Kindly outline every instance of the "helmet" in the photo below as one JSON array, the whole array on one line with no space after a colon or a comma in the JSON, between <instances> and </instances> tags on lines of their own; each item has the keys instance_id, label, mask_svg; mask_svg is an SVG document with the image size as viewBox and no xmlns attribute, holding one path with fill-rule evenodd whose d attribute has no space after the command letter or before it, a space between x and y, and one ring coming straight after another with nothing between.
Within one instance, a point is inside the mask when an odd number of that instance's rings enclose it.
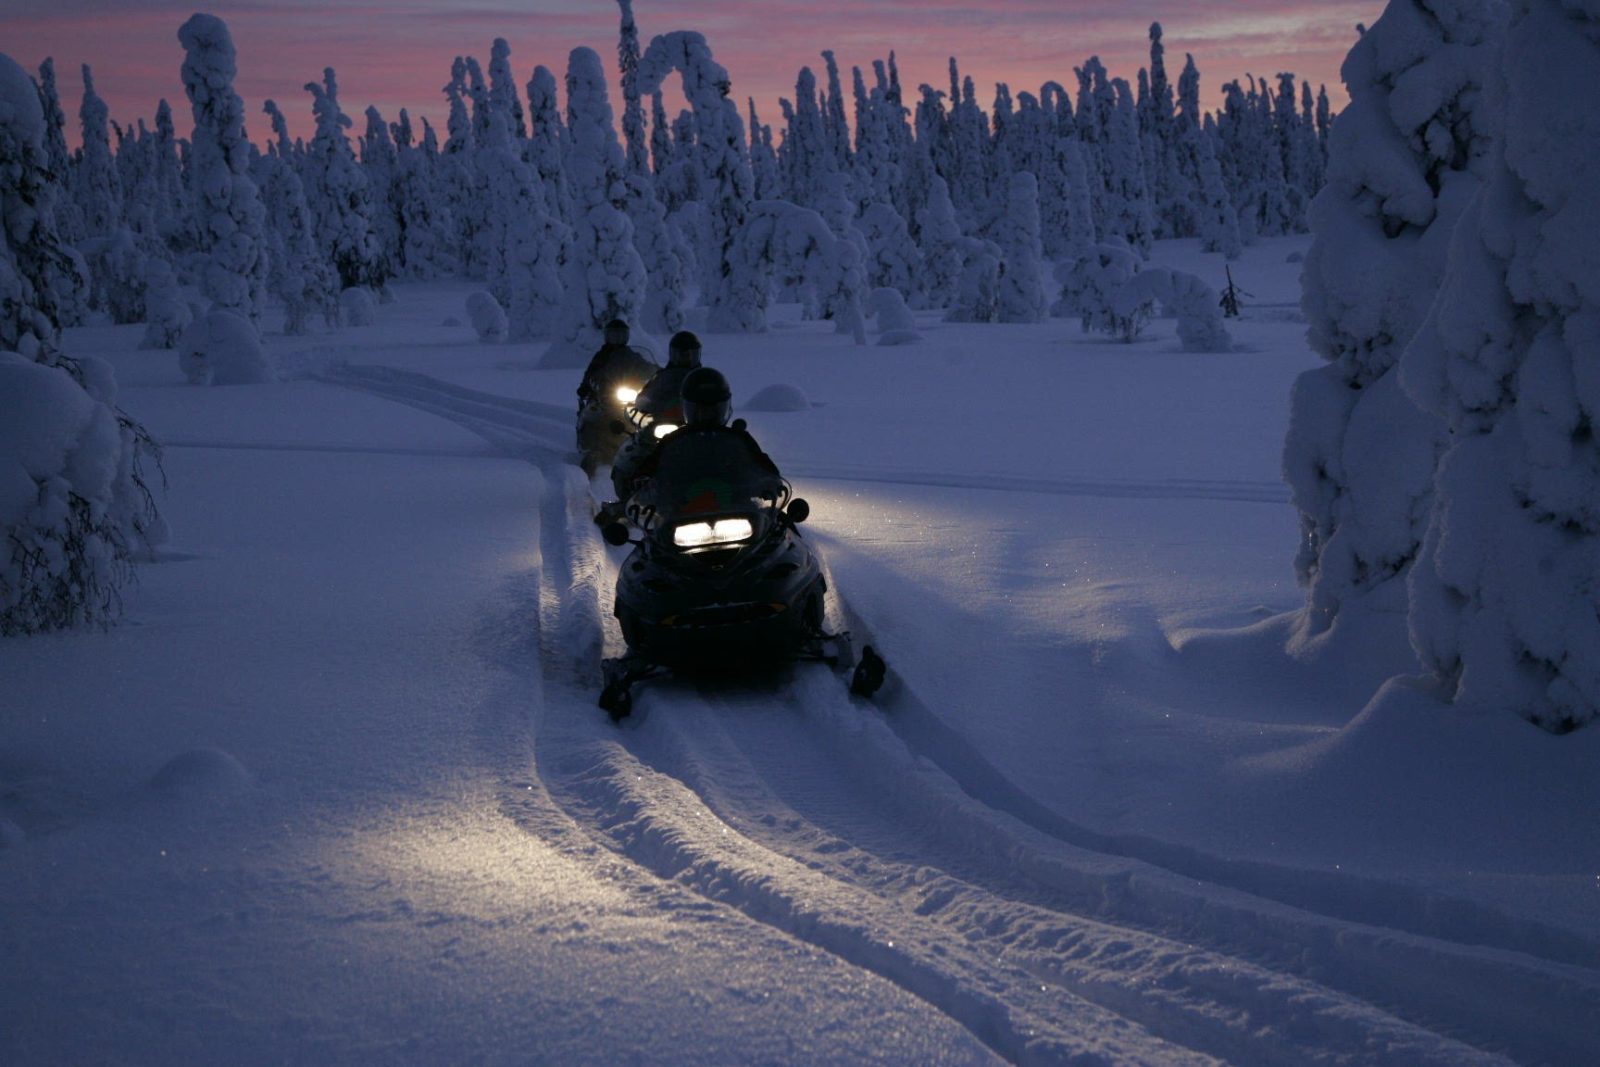
<instances>
[{"instance_id":1,"label":"helmet","mask_svg":"<svg viewBox=\"0 0 1600 1067\"><path fill-rule=\"evenodd\" d=\"M619 319L613 319L604 326L604 339L606 344L627 344L630 337L630 330L627 323Z\"/></svg>"},{"instance_id":2,"label":"helmet","mask_svg":"<svg viewBox=\"0 0 1600 1067\"><path fill-rule=\"evenodd\" d=\"M668 366L677 367L697 368L701 366L701 345L697 336L689 331L679 331L670 339Z\"/></svg>"},{"instance_id":3,"label":"helmet","mask_svg":"<svg viewBox=\"0 0 1600 1067\"><path fill-rule=\"evenodd\" d=\"M714 368L700 367L690 372L684 379L682 390L684 420L686 426L726 426L731 414L731 390L724 376Z\"/></svg>"}]
</instances>

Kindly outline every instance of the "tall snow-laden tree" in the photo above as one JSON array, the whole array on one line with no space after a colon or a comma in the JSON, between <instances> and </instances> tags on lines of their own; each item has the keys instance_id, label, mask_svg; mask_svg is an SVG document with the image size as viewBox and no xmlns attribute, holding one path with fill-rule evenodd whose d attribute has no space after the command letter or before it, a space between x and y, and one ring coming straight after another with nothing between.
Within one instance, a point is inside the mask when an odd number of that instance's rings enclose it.
<instances>
[{"instance_id":1,"label":"tall snow-laden tree","mask_svg":"<svg viewBox=\"0 0 1600 1067\"><path fill-rule=\"evenodd\" d=\"M403 205L400 199L398 151L392 139L390 128L376 107L370 106L365 111L366 129L361 139L360 166L366 178L370 196L372 231L381 261L388 264L390 277L398 273L402 263L403 245Z\"/></svg>"},{"instance_id":2,"label":"tall snow-laden tree","mask_svg":"<svg viewBox=\"0 0 1600 1067\"><path fill-rule=\"evenodd\" d=\"M1405 390L1442 419L1450 434L1438 471L1421 553L1411 573L1411 639L1443 696L1459 708L1520 716L1558 734L1600 719L1600 360L1600 189L1591 163L1600 137L1600 111L1580 105L1600 79L1600 6L1592 0L1513 0L1503 53L1489 66L1487 113L1498 123L1487 162L1485 183L1457 222L1440 292L1400 364ZM1478 121L1476 108L1444 112L1460 123ZM1333 128L1334 159L1347 120L1343 114ZM1448 134L1442 122L1431 130L1442 141Z\"/></svg>"},{"instance_id":3,"label":"tall snow-laden tree","mask_svg":"<svg viewBox=\"0 0 1600 1067\"><path fill-rule=\"evenodd\" d=\"M936 175L932 179L929 193L920 218L920 249L926 273L924 289L927 306L934 308L948 307L955 298L963 267L962 248L963 237L945 179Z\"/></svg>"},{"instance_id":4,"label":"tall snow-laden tree","mask_svg":"<svg viewBox=\"0 0 1600 1067\"><path fill-rule=\"evenodd\" d=\"M1228 259L1235 259L1242 253L1243 243L1237 212L1217 160L1214 139L1202 113L1199 100L1199 74L1192 55L1186 55L1185 67L1180 76L1175 148L1177 165L1182 174L1181 182L1191 197L1189 211L1203 251L1221 253Z\"/></svg>"},{"instance_id":5,"label":"tall snow-laden tree","mask_svg":"<svg viewBox=\"0 0 1600 1067\"><path fill-rule=\"evenodd\" d=\"M261 196L273 224L268 236L271 241L271 263L267 288L285 305L284 333L291 335L305 334L311 314L319 312L329 326L337 325L339 282L315 235L314 223L295 164L285 116L273 100L267 100L263 105L276 139L256 170L261 176Z\"/></svg>"},{"instance_id":6,"label":"tall snow-laden tree","mask_svg":"<svg viewBox=\"0 0 1600 1067\"><path fill-rule=\"evenodd\" d=\"M352 123L340 106L334 68L327 67L321 84L312 81L304 86L313 97L313 111L318 125L306 153L307 196L324 250L334 264L342 287L363 286L379 290L393 274L373 226L373 195L366 176L357 163L345 132Z\"/></svg>"},{"instance_id":7,"label":"tall snow-laden tree","mask_svg":"<svg viewBox=\"0 0 1600 1067\"><path fill-rule=\"evenodd\" d=\"M702 300L709 307L708 327L714 331L742 332L754 328L754 318L749 310L752 295L732 270L732 255L753 196L753 178L750 171L742 122L736 105L728 98L730 83L726 70L716 63L702 35L684 30L653 39L639 66L641 92L655 92L670 72L679 71L683 90L694 111L701 189L708 212L707 243L709 254L701 264Z\"/></svg>"},{"instance_id":8,"label":"tall snow-laden tree","mask_svg":"<svg viewBox=\"0 0 1600 1067\"><path fill-rule=\"evenodd\" d=\"M1482 182L1491 139L1483 88L1491 67L1502 12L1496 0L1391 0L1381 17L1351 49L1342 70L1352 101L1333 129L1328 185L1310 207L1315 238L1305 262L1303 302L1311 344L1328 365L1300 375L1293 390L1283 468L1301 518L1302 540L1295 567L1308 595L1301 636L1311 637L1329 628L1350 601L1383 593L1374 606L1393 611L1422 544L1444 424L1418 409L1403 393L1394 370L1436 297L1458 218Z\"/></svg>"},{"instance_id":9,"label":"tall snow-laden tree","mask_svg":"<svg viewBox=\"0 0 1600 1067\"><path fill-rule=\"evenodd\" d=\"M646 285L645 266L634 246L633 226L627 214L626 160L615 131L601 60L593 50L582 46L570 52L566 83L569 131L573 145L567 159L573 193L572 239L562 272L565 293L560 334L543 357L542 365L583 367L602 342L605 324L614 319L641 324Z\"/></svg>"},{"instance_id":10,"label":"tall snow-laden tree","mask_svg":"<svg viewBox=\"0 0 1600 1067\"><path fill-rule=\"evenodd\" d=\"M649 333L670 335L682 329L685 319L683 308L684 269L677 244L668 223L666 209L656 193L638 78L638 67L641 56L631 0L618 0L622 12L618 51L620 80L624 101L623 125L627 166L625 180L628 214L633 226L634 245L645 267L645 294L640 323Z\"/></svg>"},{"instance_id":11,"label":"tall snow-laden tree","mask_svg":"<svg viewBox=\"0 0 1600 1067\"><path fill-rule=\"evenodd\" d=\"M1040 232L1037 184L1033 174L1023 171L1012 176L1009 183L1006 210L994 237L1002 252L1002 269L999 281L998 316L1001 322L1034 323L1045 320L1049 309L1045 286L1045 270Z\"/></svg>"},{"instance_id":12,"label":"tall snow-laden tree","mask_svg":"<svg viewBox=\"0 0 1600 1067\"><path fill-rule=\"evenodd\" d=\"M489 97L491 106L508 116L513 135L518 143L526 140L528 133L524 112L510 64L510 46L504 38L495 38L492 43L489 71Z\"/></svg>"},{"instance_id":13,"label":"tall snow-laden tree","mask_svg":"<svg viewBox=\"0 0 1600 1067\"><path fill-rule=\"evenodd\" d=\"M96 359L69 360L59 352L59 314L53 285L67 246L54 229L53 201L61 190L48 166L46 123L35 84L11 58L0 53L0 318L0 591L0 635L36 633L83 624L108 624L118 613L132 558L164 539L164 529L141 475L142 458L155 447L144 430L115 407L116 382L111 367Z\"/></svg>"},{"instance_id":14,"label":"tall snow-laden tree","mask_svg":"<svg viewBox=\"0 0 1600 1067\"><path fill-rule=\"evenodd\" d=\"M248 174L250 147L244 132L243 102L232 88L236 70L234 47L225 23L213 16L194 14L177 33L187 55L181 73L194 118L190 157L197 241L205 259L199 288L215 309L234 313L253 323L258 319L264 302L268 261L264 211L257 187Z\"/></svg>"},{"instance_id":15,"label":"tall snow-laden tree","mask_svg":"<svg viewBox=\"0 0 1600 1067\"><path fill-rule=\"evenodd\" d=\"M399 192L402 232L401 265L408 277L423 280L454 275L461 270L457 224L442 186L446 158L439 153L436 135L424 118L424 134L421 146L399 145ZM401 109L402 122L407 118L407 110Z\"/></svg>"},{"instance_id":16,"label":"tall snow-laden tree","mask_svg":"<svg viewBox=\"0 0 1600 1067\"><path fill-rule=\"evenodd\" d=\"M543 65L537 65L527 87L531 130L527 158L541 189L546 212L563 224L570 223L573 209L570 188L564 173L564 145L567 135L557 102L557 84L554 74Z\"/></svg>"},{"instance_id":17,"label":"tall snow-laden tree","mask_svg":"<svg viewBox=\"0 0 1600 1067\"><path fill-rule=\"evenodd\" d=\"M73 173L72 190L78 205L85 238L107 238L120 227L122 211L122 189L110 143L108 107L96 92L90 66L84 63L82 70L84 92L79 112L82 143Z\"/></svg>"}]
</instances>

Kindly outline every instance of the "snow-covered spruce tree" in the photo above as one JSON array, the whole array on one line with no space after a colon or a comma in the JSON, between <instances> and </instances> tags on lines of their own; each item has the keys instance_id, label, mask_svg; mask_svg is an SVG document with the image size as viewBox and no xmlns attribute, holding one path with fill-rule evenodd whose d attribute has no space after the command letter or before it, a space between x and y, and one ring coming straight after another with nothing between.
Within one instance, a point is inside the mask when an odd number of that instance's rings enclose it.
<instances>
[{"instance_id":1,"label":"snow-covered spruce tree","mask_svg":"<svg viewBox=\"0 0 1600 1067\"><path fill-rule=\"evenodd\" d=\"M1000 322L1033 323L1044 321L1050 307L1044 284L1045 271L1040 233L1037 182L1031 173L1024 171L1012 176L1009 183L1006 210L996 231L995 240L1002 252L1002 272L999 280L998 317Z\"/></svg>"},{"instance_id":2,"label":"snow-covered spruce tree","mask_svg":"<svg viewBox=\"0 0 1600 1067\"><path fill-rule=\"evenodd\" d=\"M1067 245L1056 258L1055 277L1060 286L1057 299L1051 306L1051 315L1066 318L1081 318L1090 313L1093 301L1092 294L1100 289L1094 281L1101 267L1090 189L1091 179L1084 146L1074 138L1062 141L1063 165L1070 194Z\"/></svg>"},{"instance_id":3,"label":"snow-covered spruce tree","mask_svg":"<svg viewBox=\"0 0 1600 1067\"><path fill-rule=\"evenodd\" d=\"M84 94L80 110L82 145L73 174L73 193L79 207L84 236L79 246L89 267L92 280L90 306L107 313L115 324L128 324L145 320L145 291L149 257L147 249L124 224L122 178L111 150L108 108L95 91L90 67L83 65Z\"/></svg>"},{"instance_id":4,"label":"snow-covered spruce tree","mask_svg":"<svg viewBox=\"0 0 1600 1067\"><path fill-rule=\"evenodd\" d=\"M571 191L564 174L564 145L567 135L557 103L557 84L554 74L542 65L535 68L527 87L530 124L530 139L527 150L527 159L541 188L545 209L557 222L569 223L572 215Z\"/></svg>"},{"instance_id":5,"label":"snow-covered spruce tree","mask_svg":"<svg viewBox=\"0 0 1600 1067\"><path fill-rule=\"evenodd\" d=\"M945 179L934 174L920 220L920 248L925 271L924 290L927 306L933 308L948 307L955 296L960 282L963 263L961 247L964 240Z\"/></svg>"},{"instance_id":6,"label":"snow-covered spruce tree","mask_svg":"<svg viewBox=\"0 0 1600 1067\"><path fill-rule=\"evenodd\" d=\"M646 288L640 323L646 332L665 335L676 333L684 326L683 302L684 269L676 240L668 224L666 208L656 194L638 76L640 53L637 29L632 16L632 0L619 0L621 15L618 54L621 87L624 99L624 133L627 165L625 179L628 215L633 225L635 247L646 269Z\"/></svg>"},{"instance_id":7,"label":"snow-covered spruce tree","mask_svg":"<svg viewBox=\"0 0 1600 1067\"><path fill-rule=\"evenodd\" d=\"M64 326L82 325L87 319L92 283L88 265L74 246L84 236L82 216L73 197L63 195L53 198L53 224L63 243L66 258L53 263L50 287L55 296L60 323ZM41 65L37 93L45 123L46 169L52 180L65 191L72 180L72 165L65 142L65 114L61 108L52 59L48 58Z\"/></svg>"},{"instance_id":8,"label":"snow-covered spruce tree","mask_svg":"<svg viewBox=\"0 0 1600 1067\"><path fill-rule=\"evenodd\" d=\"M776 198L781 192L781 180L778 169L776 152L772 140L772 129L760 122L753 97L747 99L749 121L749 137L752 174L756 197L762 199Z\"/></svg>"},{"instance_id":9,"label":"snow-covered spruce tree","mask_svg":"<svg viewBox=\"0 0 1600 1067\"><path fill-rule=\"evenodd\" d=\"M1301 519L1302 539L1295 570L1308 593L1299 640L1327 631L1348 601L1383 593L1373 606L1394 611L1422 542L1443 425L1407 400L1393 371L1436 297L1457 219L1481 183L1491 137L1482 88L1490 69L1502 11L1496 0L1395 0L1350 51L1342 70L1352 100L1334 128L1328 185L1311 205L1315 237L1303 268L1303 309L1309 324L1309 340L1328 365L1301 374L1293 389L1283 468Z\"/></svg>"},{"instance_id":10,"label":"snow-covered spruce tree","mask_svg":"<svg viewBox=\"0 0 1600 1067\"><path fill-rule=\"evenodd\" d=\"M461 270L456 221L441 184L445 175L444 158L438 151L437 137L424 118L424 135L420 147L406 144L398 146L399 190L402 236L401 263L407 276L419 280L453 276ZM401 110L402 123L408 118L406 110Z\"/></svg>"},{"instance_id":11,"label":"snow-covered spruce tree","mask_svg":"<svg viewBox=\"0 0 1600 1067\"><path fill-rule=\"evenodd\" d=\"M1106 216L1104 224L1107 231L1124 239L1144 258L1148 258L1154 236L1154 219L1144 170L1143 155L1133 95L1127 81L1119 78L1112 81L1116 104L1112 114L1108 141L1104 151L1106 190Z\"/></svg>"},{"instance_id":12,"label":"snow-covered spruce tree","mask_svg":"<svg viewBox=\"0 0 1600 1067\"><path fill-rule=\"evenodd\" d=\"M875 202L866 207L856 225L866 240L869 252L865 268L869 288L893 287L918 308L928 305L923 286L925 271L923 257L909 234L905 221L889 202Z\"/></svg>"},{"instance_id":13,"label":"snow-covered spruce tree","mask_svg":"<svg viewBox=\"0 0 1600 1067\"><path fill-rule=\"evenodd\" d=\"M605 324L614 319L640 324L646 285L645 266L633 244L633 225L624 209L628 198L624 180L626 160L616 134L601 61L594 50L581 46L570 53L566 83L569 132L573 143L567 161L574 196L571 245L562 268L564 291L560 333L543 356L542 367L583 367L602 343Z\"/></svg>"},{"instance_id":14,"label":"snow-covered spruce tree","mask_svg":"<svg viewBox=\"0 0 1600 1067\"><path fill-rule=\"evenodd\" d=\"M1461 709L1515 714L1557 734L1600 719L1600 438L1600 247L1600 193L1591 162L1600 137L1600 112L1575 105L1600 78L1600 6L1589 0L1514 0L1502 54L1489 66L1489 115L1498 121L1483 187L1457 222L1442 286L1426 320L1402 358L1400 372L1406 391L1443 419L1451 434L1439 467L1423 547L1411 573L1409 625L1413 644L1443 697ZM1333 167L1345 114L1334 125Z\"/></svg>"},{"instance_id":15,"label":"snow-covered spruce tree","mask_svg":"<svg viewBox=\"0 0 1600 1067\"><path fill-rule=\"evenodd\" d=\"M857 245L836 235L817 212L783 201L761 201L753 203L733 254L733 269L738 275L740 288L751 295L750 330L757 333L766 329L765 312L775 280L783 289L808 287L817 293L824 314L835 322L835 333L850 334L857 344L865 344L864 281Z\"/></svg>"},{"instance_id":16,"label":"snow-covered spruce tree","mask_svg":"<svg viewBox=\"0 0 1600 1067\"><path fill-rule=\"evenodd\" d=\"M817 100L815 76L809 67L802 67L797 77L793 117L780 148L785 180L786 199L801 206L814 207L816 194L823 174L833 170L833 157L826 144L822 116Z\"/></svg>"},{"instance_id":17,"label":"snow-covered spruce tree","mask_svg":"<svg viewBox=\"0 0 1600 1067\"><path fill-rule=\"evenodd\" d=\"M495 38L492 43L489 70L489 98L491 107L507 115L515 140L519 144L527 139L528 133L524 112L510 64L510 46L504 38Z\"/></svg>"},{"instance_id":18,"label":"snow-covered spruce tree","mask_svg":"<svg viewBox=\"0 0 1600 1067\"><path fill-rule=\"evenodd\" d=\"M400 199L398 151L391 137L390 128L376 107L369 106L365 111L366 128L361 140L360 165L366 177L370 194L372 230L381 260L389 265L389 277L396 275L402 266L403 237L403 207ZM387 298L387 289L379 289L379 298Z\"/></svg>"},{"instance_id":19,"label":"snow-covered spruce tree","mask_svg":"<svg viewBox=\"0 0 1600 1067\"><path fill-rule=\"evenodd\" d=\"M641 92L655 92L670 72L679 71L684 93L694 110L701 190L708 210L707 230L710 255L701 263L702 299L709 310L707 327L712 331L743 332L755 328L751 309L756 299L749 282L732 269L733 252L753 196L753 179L749 166L742 121L735 104L727 97L730 85L726 70L716 63L702 35L683 30L654 38L639 65Z\"/></svg>"},{"instance_id":20,"label":"snow-covered spruce tree","mask_svg":"<svg viewBox=\"0 0 1600 1067\"><path fill-rule=\"evenodd\" d=\"M543 191L531 166L524 162L513 141L509 114L492 107L483 143L473 154L484 197L485 228L480 234L480 247L486 252L483 265L493 298L509 312L509 339L521 341L547 337L558 331L564 284L560 265L570 237L569 229L547 210Z\"/></svg>"},{"instance_id":21,"label":"snow-covered spruce tree","mask_svg":"<svg viewBox=\"0 0 1600 1067\"><path fill-rule=\"evenodd\" d=\"M1185 180L1186 174L1179 162L1179 138L1172 85L1166 72L1162 25L1154 21L1149 28L1150 52L1149 105L1141 115L1141 128L1149 146L1146 156L1154 165L1148 166L1146 175L1159 234L1166 237L1191 236L1196 229L1191 208L1193 189Z\"/></svg>"},{"instance_id":22,"label":"snow-covered spruce tree","mask_svg":"<svg viewBox=\"0 0 1600 1067\"><path fill-rule=\"evenodd\" d=\"M327 67L321 84L310 82L303 87L312 94L317 130L307 148L305 181L308 200L325 255L330 259L339 275L341 287L363 286L378 291L393 274L374 229L373 196L365 174L357 163L344 130L353 124L340 107L334 68Z\"/></svg>"},{"instance_id":23,"label":"snow-covered spruce tree","mask_svg":"<svg viewBox=\"0 0 1600 1067\"><path fill-rule=\"evenodd\" d=\"M199 289L215 309L238 315L253 325L258 318L265 300L265 281L269 269L264 212L259 193L248 172L250 147L244 132L243 103L233 89L235 51L226 25L215 16L194 14L177 33L187 55L181 72L194 117L189 164L198 247L205 258Z\"/></svg>"},{"instance_id":24,"label":"snow-covered spruce tree","mask_svg":"<svg viewBox=\"0 0 1600 1067\"><path fill-rule=\"evenodd\" d=\"M1206 126L1199 102L1199 74L1192 55L1186 55L1185 67L1180 76L1175 141L1175 164L1181 176L1178 180L1191 198L1188 209L1195 235L1200 237L1202 251L1222 253L1229 260L1238 258L1244 248L1237 214L1217 159L1213 136Z\"/></svg>"},{"instance_id":25,"label":"snow-covered spruce tree","mask_svg":"<svg viewBox=\"0 0 1600 1067\"><path fill-rule=\"evenodd\" d=\"M1177 321L1176 333L1184 351L1198 353L1218 353L1231 351L1232 343L1224 323L1216 291L1195 275L1164 268L1148 268L1135 274L1115 292L1111 303L1112 313L1136 333L1149 316L1151 301L1158 301Z\"/></svg>"},{"instance_id":26,"label":"snow-covered spruce tree","mask_svg":"<svg viewBox=\"0 0 1600 1067\"><path fill-rule=\"evenodd\" d=\"M313 220L300 179L293 164L293 154L285 117L274 101L266 100L263 109L268 116L276 139L258 165L262 200L274 224L271 231L271 266L268 277L268 290L283 303L285 310L284 332L290 335L305 334L311 314L320 313L328 327L337 326L340 285L332 267L315 238Z\"/></svg>"},{"instance_id":27,"label":"snow-covered spruce tree","mask_svg":"<svg viewBox=\"0 0 1600 1067\"><path fill-rule=\"evenodd\" d=\"M52 283L67 249L53 228L53 201L60 190L50 170L45 142L45 119L34 83L12 59L0 53L0 635L37 633L75 625L108 623L117 616L131 558L163 540L165 531L142 476L142 460L156 450L147 432L115 407L116 382L110 367L97 359L72 360L58 353L59 319Z\"/></svg>"}]
</instances>

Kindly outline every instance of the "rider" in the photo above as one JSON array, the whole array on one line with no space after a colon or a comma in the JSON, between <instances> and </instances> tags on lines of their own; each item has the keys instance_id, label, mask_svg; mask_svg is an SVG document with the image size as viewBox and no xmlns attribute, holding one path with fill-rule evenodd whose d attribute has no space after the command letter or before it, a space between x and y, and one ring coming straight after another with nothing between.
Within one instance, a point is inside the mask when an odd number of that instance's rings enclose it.
<instances>
[{"instance_id":1,"label":"rider","mask_svg":"<svg viewBox=\"0 0 1600 1067\"><path fill-rule=\"evenodd\" d=\"M640 422L640 432L623 444L613 463L612 482L619 502L626 503L640 465L653 449L657 441L683 423L682 385L690 373L701 367L701 345L697 336L689 331L679 331L669 341L668 363L650 378L633 404L636 421Z\"/></svg>"},{"instance_id":2,"label":"rider","mask_svg":"<svg viewBox=\"0 0 1600 1067\"><path fill-rule=\"evenodd\" d=\"M636 398L637 391L659 370L654 363L629 344L630 329L621 319L614 319L605 326L603 345L592 358L577 389L580 401L577 424L578 445L585 471L592 475L599 465L611 461L629 430L625 423L627 404Z\"/></svg>"},{"instance_id":3,"label":"rider","mask_svg":"<svg viewBox=\"0 0 1600 1067\"><path fill-rule=\"evenodd\" d=\"M658 367L630 344L630 329L626 322L614 318L604 326L604 343L592 358L577 389L580 403L587 403L593 399L604 401L613 397L617 388L630 385L636 389L658 372Z\"/></svg>"},{"instance_id":4,"label":"rider","mask_svg":"<svg viewBox=\"0 0 1600 1067\"><path fill-rule=\"evenodd\" d=\"M731 422L731 391L725 377L714 368L693 369L684 379L681 396L684 422L679 430L661 440L639 465L635 478L636 491L659 510L676 517L725 511L753 498L777 500L785 488L780 470L749 433L743 419Z\"/></svg>"}]
</instances>

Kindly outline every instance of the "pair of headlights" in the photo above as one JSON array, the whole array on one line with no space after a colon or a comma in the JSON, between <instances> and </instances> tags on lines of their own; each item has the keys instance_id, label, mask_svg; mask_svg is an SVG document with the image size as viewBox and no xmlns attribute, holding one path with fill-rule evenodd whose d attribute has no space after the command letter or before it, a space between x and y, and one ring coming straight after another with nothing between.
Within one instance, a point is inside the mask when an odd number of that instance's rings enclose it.
<instances>
[{"instance_id":1,"label":"pair of headlights","mask_svg":"<svg viewBox=\"0 0 1600 1067\"><path fill-rule=\"evenodd\" d=\"M753 525L747 517L722 518L713 522L696 522L680 524L673 531L674 544L680 548L698 548L735 543L747 540L754 534Z\"/></svg>"},{"instance_id":2,"label":"pair of headlights","mask_svg":"<svg viewBox=\"0 0 1600 1067\"><path fill-rule=\"evenodd\" d=\"M629 386L621 386L616 389L615 396L618 401L625 405L632 405L639 395L639 389ZM653 424L653 434L656 439L664 438L679 428L677 424L658 422ZM637 422L639 413L631 413Z\"/></svg>"}]
</instances>

